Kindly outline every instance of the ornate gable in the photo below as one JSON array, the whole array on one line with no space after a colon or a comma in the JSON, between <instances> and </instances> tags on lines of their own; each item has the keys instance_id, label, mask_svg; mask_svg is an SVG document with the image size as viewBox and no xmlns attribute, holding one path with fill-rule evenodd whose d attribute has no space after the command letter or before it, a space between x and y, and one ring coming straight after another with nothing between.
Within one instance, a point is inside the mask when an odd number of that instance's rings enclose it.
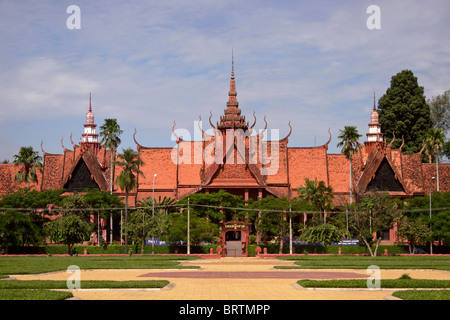
<instances>
[{"instance_id":1,"label":"ornate gable","mask_svg":"<svg viewBox=\"0 0 450 320\"><path fill-rule=\"evenodd\" d=\"M410 194L410 192L403 180L401 175L391 160L388 151L384 142L380 142L374 147L372 149L363 167L363 171L358 182L357 181L356 189L357 193L362 194L369 191L382 191L392 193Z\"/></svg>"},{"instance_id":2,"label":"ornate gable","mask_svg":"<svg viewBox=\"0 0 450 320\"><path fill-rule=\"evenodd\" d=\"M63 182L63 188L69 192L78 191L82 191L87 188L90 189L99 189L103 191L108 189L108 183L104 175L100 163L95 155L92 150L88 150L79 155L72 168L69 172L65 178Z\"/></svg>"},{"instance_id":3,"label":"ornate gable","mask_svg":"<svg viewBox=\"0 0 450 320\"><path fill-rule=\"evenodd\" d=\"M367 186L366 191L385 191L402 192L406 192L404 188L399 180L396 176L394 171L385 157L381 162L377 170L376 170L374 178L369 182Z\"/></svg>"}]
</instances>

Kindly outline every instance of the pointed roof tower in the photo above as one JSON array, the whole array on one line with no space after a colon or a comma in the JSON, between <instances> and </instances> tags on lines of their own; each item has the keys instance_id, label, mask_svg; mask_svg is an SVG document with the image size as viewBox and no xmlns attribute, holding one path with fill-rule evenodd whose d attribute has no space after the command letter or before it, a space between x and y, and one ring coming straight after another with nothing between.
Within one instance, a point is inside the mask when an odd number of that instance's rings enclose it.
<instances>
[{"instance_id":1,"label":"pointed roof tower","mask_svg":"<svg viewBox=\"0 0 450 320\"><path fill-rule=\"evenodd\" d=\"M381 133L381 125L379 122L379 115L377 111L376 112L376 108L375 91L374 93L374 97L373 110L371 114L371 121L368 126L369 126L369 132L366 134L367 138L366 145L369 144L383 141L383 133Z\"/></svg>"},{"instance_id":2,"label":"pointed roof tower","mask_svg":"<svg viewBox=\"0 0 450 320\"><path fill-rule=\"evenodd\" d=\"M96 132L96 126L97 126L94 122L94 114L92 110L91 98L91 94L90 92L89 101L89 110L86 115L86 122L84 125L84 132L82 135L82 139L80 143L80 147L81 146L83 150L88 148L91 147L96 154L100 149L100 144L98 141L98 135Z\"/></svg>"},{"instance_id":3,"label":"pointed roof tower","mask_svg":"<svg viewBox=\"0 0 450 320\"><path fill-rule=\"evenodd\" d=\"M241 116L241 111L239 108L239 104L236 97L237 96L235 80L234 71L234 57L232 53L232 64L230 82L230 88L228 94L227 108L224 111L224 115L220 117L220 122L218 125L218 129L243 129L245 132L248 128L248 122L245 121L245 116Z\"/></svg>"}]
</instances>

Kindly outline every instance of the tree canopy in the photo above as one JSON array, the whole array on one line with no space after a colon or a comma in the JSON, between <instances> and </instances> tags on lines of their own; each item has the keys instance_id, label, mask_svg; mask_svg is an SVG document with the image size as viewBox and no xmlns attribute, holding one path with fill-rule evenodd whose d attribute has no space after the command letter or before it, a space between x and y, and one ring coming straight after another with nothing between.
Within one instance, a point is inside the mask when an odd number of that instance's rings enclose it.
<instances>
[{"instance_id":1,"label":"tree canopy","mask_svg":"<svg viewBox=\"0 0 450 320\"><path fill-rule=\"evenodd\" d=\"M403 70L391 78L390 86L384 95L379 99L378 106L379 120L382 125L382 130L386 139L387 143L391 142L394 132L396 137L393 143L393 148L398 148L402 143L402 137L404 137L405 142L402 150L406 153L415 153L420 151L423 145L423 140L428 130L432 127L432 123L430 113L430 108L427 103L424 94L424 88L420 86L417 79L411 70Z\"/></svg>"}]
</instances>

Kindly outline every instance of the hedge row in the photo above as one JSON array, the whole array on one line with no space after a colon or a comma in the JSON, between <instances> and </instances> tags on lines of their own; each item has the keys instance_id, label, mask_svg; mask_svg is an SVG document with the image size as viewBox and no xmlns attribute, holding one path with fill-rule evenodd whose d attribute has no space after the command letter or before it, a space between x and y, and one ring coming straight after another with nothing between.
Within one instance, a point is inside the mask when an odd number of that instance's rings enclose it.
<instances>
[{"instance_id":1,"label":"hedge row","mask_svg":"<svg viewBox=\"0 0 450 320\"><path fill-rule=\"evenodd\" d=\"M63 245L51 245L53 246L31 247L9 247L8 254L67 254L67 247ZM74 250L79 254L83 254L85 248L88 254L121 254L125 253L125 249L123 245L109 245L105 248L101 246L80 246L74 246ZM154 246L154 254L187 254L187 246L180 246L174 245L172 246ZM293 253L302 254L326 253L325 247L318 245L300 245L298 246L293 246ZM409 253L408 246L400 245L380 245L378 249L378 254L384 254L386 248L388 254L400 254ZM368 249L364 246L340 246L342 254L368 254ZM190 252L194 254L209 254L212 247L215 254L218 245L205 245L203 246L190 246ZM260 244L262 254L267 247L267 253L274 254L279 253L279 246L275 244ZM446 254L450 253L450 247L446 246L437 246L433 248L433 253L438 254ZM257 245L253 244L248 246L248 252L249 256L255 256ZM133 254L140 253L141 247L134 245L128 245ZM338 254L338 246L328 246L328 254ZM152 246L144 246L144 254L152 254ZM289 246L283 246L283 254L289 254ZM423 247L424 250L428 252L428 247Z\"/></svg>"}]
</instances>

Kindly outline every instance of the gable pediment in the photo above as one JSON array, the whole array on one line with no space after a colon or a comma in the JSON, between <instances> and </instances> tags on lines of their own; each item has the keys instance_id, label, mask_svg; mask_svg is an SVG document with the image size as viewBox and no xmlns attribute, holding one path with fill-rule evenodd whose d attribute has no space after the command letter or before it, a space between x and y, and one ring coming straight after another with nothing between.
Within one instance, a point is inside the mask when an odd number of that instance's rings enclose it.
<instances>
[{"instance_id":1,"label":"gable pediment","mask_svg":"<svg viewBox=\"0 0 450 320\"><path fill-rule=\"evenodd\" d=\"M376 191L387 192L397 194L409 194L409 190L403 180L401 175L391 160L385 148L373 148L367 159L362 173L358 182L357 182L355 190L360 194L367 192Z\"/></svg>"},{"instance_id":2,"label":"gable pediment","mask_svg":"<svg viewBox=\"0 0 450 320\"><path fill-rule=\"evenodd\" d=\"M244 150L244 155L241 151L235 144L231 144L227 149L221 163L217 164L217 163L212 164L201 173L202 184L211 186L232 184L252 186L250 185L259 186L265 186L266 182L266 177L261 175L257 165L249 163L248 149Z\"/></svg>"},{"instance_id":3,"label":"gable pediment","mask_svg":"<svg viewBox=\"0 0 450 320\"><path fill-rule=\"evenodd\" d=\"M103 173L99 162L95 155L91 151L87 151L78 157L69 173L66 177L63 182L63 187L66 191L71 192L76 191L80 192L86 189L94 189L107 190L108 183Z\"/></svg>"},{"instance_id":4,"label":"gable pediment","mask_svg":"<svg viewBox=\"0 0 450 320\"><path fill-rule=\"evenodd\" d=\"M366 191L377 191L398 192L406 192L406 191L399 179L385 157L381 162L373 177L370 181L367 186Z\"/></svg>"}]
</instances>

